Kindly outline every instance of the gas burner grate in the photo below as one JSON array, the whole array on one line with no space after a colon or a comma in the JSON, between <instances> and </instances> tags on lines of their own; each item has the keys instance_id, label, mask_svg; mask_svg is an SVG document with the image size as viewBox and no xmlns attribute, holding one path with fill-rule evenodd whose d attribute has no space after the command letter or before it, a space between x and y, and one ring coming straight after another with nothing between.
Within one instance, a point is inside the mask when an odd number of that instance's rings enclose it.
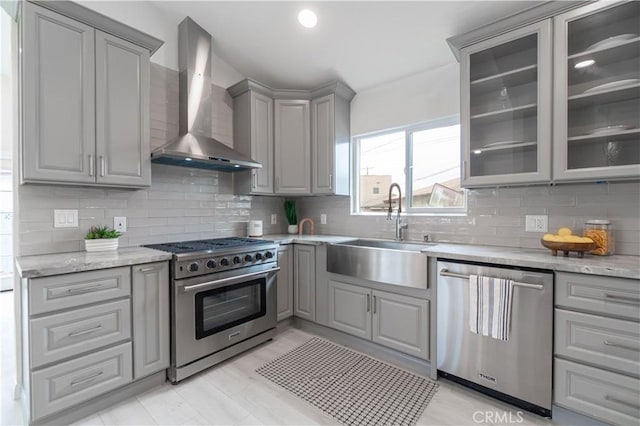
<instances>
[{"instance_id":1,"label":"gas burner grate","mask_svg":"<svg viewBox=\"0 0 640 426\"><path fill-rule=\"evenodd\" d=\"M229 237L227 238L201 240L185 241L171 243L153 244L143 246L145 247L176 254L207 251L213 251L222 249L249 246L260 244L270 243L270 241L239 237Z\"/></svg>"}]
</instances>

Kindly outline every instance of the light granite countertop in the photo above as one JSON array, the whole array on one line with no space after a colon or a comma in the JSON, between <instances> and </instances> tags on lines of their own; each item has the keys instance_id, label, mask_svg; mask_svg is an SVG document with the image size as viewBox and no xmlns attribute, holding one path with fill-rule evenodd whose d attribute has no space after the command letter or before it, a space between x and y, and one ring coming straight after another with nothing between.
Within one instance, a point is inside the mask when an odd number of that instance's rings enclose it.
<instances>
[{"instance_id":1,"label":"light granite countertop","mask_svg":"<svg viewBox=\"0 0 640 426\"><path fill-rule=\"evenodd\" d=\"M169 253L143 247L126 247L113 252L96 252L90 253L84 251L41 255L25 256L16 258L16 266L21 278L32 278L94 270L125 266L170 260L173 256Z\"/></svg>"},{"instance_id":2,"label":"light granite countertop","mask_svg":"<svg viewBox=\"0 0 640 426\"><path fill-rule=\"evenodd\" d=\"M640 279L640 256L625 256L621 255L605 256L595 256L586 254L584 258L577 258L574 252L571 257L552 256L550 251L545 249L531 249L431 242L433 243L426 243L422 251L430 256L511 266L518 266L558 271ZM345 242L359 237L324 235L299 235L278 234L276 235L264 235L264 239L273 240L281 244L305 244L318 245ZM410 243L421 244L418 242L406 241Z\"/></svg>"}]
</instances>

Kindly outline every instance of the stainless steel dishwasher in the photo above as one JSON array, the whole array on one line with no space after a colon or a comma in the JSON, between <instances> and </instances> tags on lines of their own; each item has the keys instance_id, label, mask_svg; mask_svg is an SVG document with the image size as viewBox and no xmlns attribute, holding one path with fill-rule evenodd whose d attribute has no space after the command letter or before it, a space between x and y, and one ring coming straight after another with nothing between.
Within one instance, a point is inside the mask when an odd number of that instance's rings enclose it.
<instances>
[{"instance_id":1,"label":"stainless steel dishwasher","mask_svg":"<svg viewBox=\"0 0 640 426\"><path fill-rule=\"evenodd\" d=\"M544 271L516 269L501 266L452 261L437 261L437 362L438 374L545 417L551 417L552 390L553 294L553 273ZM469 325L469 278L471 274L514 280L512 301L511 326L509 340L499 340L471 332Z\"/></svg>"}]
</instances>

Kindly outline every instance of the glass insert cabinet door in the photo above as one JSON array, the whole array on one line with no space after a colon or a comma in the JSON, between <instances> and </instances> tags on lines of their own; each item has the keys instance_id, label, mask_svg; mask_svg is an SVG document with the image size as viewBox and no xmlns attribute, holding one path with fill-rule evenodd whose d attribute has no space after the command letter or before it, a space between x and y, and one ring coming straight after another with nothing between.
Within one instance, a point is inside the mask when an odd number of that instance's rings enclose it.
<instances>
[{"instance_id":1,"label":"glass insert cabinet door","mask_svg":"<svg viewBox=\"0 0 640 426\"><path fill-rule=\"evenodd\" d=\"M461 49L461 111L463 167L462 178L464 187L475 187L487 185L544 182L549 181L551 177L551 20L546 20Z\"/></svg>"},{"instance_id":2,"label":"glass insert cabinet door","mask_svg":"<svg viewBox=\"0 0 640 426\"><path fill-rule=\"evenodd\" d=\"M200 339L266 315L266 278L259 279L213 289L201 292L195 295L196 339Z\"/></svg>"},{"instance_id":3,"label":"glass insert cabinet door","mask_svg":"<svg viewBox=\"0 0 640 426\"><path fill-rule=\"evenodd\" d=\"M640 176L640 1L618 3L600 2L573 10L554 18L555 43L555 54L554 157L554 180L581 180L634 177Z\"/></svg>"}]
</instances>

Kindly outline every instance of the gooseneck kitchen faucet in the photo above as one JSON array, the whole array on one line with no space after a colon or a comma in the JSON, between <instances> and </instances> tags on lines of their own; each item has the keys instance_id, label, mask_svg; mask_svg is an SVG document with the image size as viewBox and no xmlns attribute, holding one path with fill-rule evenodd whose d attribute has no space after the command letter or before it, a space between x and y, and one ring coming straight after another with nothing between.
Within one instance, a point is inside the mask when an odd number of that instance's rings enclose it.
<instances>
[{"instance_id":1,"label":"gooseneck kitchen faucet","mask_svg":"<svg viewBox=\"0 0 640 426\"><path fill-rule=\"evenodd\" d=\"M398 183L392 183L389 188L388 199L389 208L388 209L387 220L392 220L392 215L393 211L392 204L392 193L394 186L398 191L398 204L397 215L395 221L395 240L400 241L403 239L402 234L402 230L408 228L408 224L406 223L403 224L401 218L401 211L402 194L401 189Z\"/></svg>"}]
</instances>

